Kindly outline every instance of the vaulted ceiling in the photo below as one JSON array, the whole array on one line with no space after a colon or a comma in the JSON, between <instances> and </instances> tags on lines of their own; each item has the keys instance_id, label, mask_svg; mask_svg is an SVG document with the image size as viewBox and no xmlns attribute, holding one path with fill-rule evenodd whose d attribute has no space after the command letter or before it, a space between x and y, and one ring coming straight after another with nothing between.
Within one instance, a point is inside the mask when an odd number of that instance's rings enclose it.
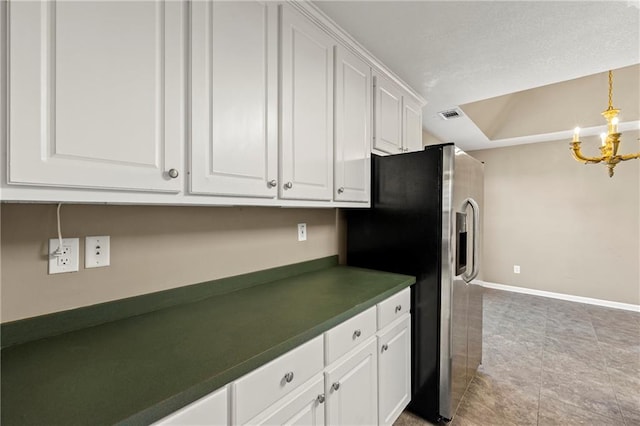
<instances>
[{"instance_id":1,"label":"vaulted ceiling","mask_svg":"<svg viewBox=\"0 0 640 426\"><path fill-rule=\"evenodd\" d=\"M614 106L621 109L621 129L640 129L640 13L640 1L477 1L315 1L316 5L425 98L428 102L423 112L423 128L441 141L451 141L468 150L568 138L576 125L585 128L586 134L598 134L604 121L598 114L607 107L607 70L614 69ZM444 121L436 113L459 106L464 113L464 117Z\"/></svg>"}]
</instances>

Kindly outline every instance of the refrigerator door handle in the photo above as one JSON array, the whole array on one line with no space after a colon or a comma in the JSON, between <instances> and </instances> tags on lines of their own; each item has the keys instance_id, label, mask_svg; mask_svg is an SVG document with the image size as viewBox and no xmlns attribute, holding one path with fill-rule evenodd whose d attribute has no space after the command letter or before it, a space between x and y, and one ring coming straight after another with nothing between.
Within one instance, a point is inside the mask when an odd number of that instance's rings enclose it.
<instances>
[{"instance_id":1,"label":"refrigerator door handle","mask_svg":"<svg viewBox=\"0 0 640 426\"><path fill-rule=\"evenodd\" d=\"M479 246L478 248L479 240L478 236L479 216L479 207L476 201L472 198L466 198L462 205L462 211L466 210L466 206L470 206L472 211L473 234L472 239L473 239L472 248L472 267L470 272L462 275L463 280L468 284L469 283L476 278L479 272L479 264L478 260Z\"/></svg>"}]
</instances>

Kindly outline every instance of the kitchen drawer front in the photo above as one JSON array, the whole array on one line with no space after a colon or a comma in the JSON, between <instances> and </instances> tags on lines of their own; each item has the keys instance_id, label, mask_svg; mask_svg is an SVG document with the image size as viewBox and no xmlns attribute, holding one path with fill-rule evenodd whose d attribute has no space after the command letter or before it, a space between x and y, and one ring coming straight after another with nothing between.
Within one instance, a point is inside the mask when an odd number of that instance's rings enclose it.
<instances>
[{"instance_id":1,"label":"kitchen drawer front","mask_svg":"<svg viewBox=\"0 0 640 426\"><path fill-rule=\"evenodd\" d=\"M233 382L232 387L232 423L237 424L244 424L281 398L323 370L323 336L319 336Z\"/></svg>"},{"instance_id":2,"label":"kitchen drawer front","mask_svg":"<svg viewBox=\"0 0 640 426\"><path fill-rule=\"evenodd\" d=\"M371 308L344 322L325 333L325 362L327 366L375 334L376 330L376 307Z\"/></svg>"},{"instance_id":3,"label":"kitchen drawer front","mask_svg":"<svg viewBox=\"0 0 640 426\"><path fill-rule=\"evenodd\" d=\"M377 305L377 312L378 330L382 329L397 319L398 319L404 314L410 312L410 288L406 288L400 292L390 297Z\"/></svg>"}]
</instances>

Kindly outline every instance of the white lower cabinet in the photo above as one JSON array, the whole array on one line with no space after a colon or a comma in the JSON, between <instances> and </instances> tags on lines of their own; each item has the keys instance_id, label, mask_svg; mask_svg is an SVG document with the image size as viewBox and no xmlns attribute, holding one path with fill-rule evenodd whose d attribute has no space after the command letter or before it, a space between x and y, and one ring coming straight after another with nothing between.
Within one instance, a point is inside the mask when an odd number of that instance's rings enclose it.
<instances>
[{"instance_id":1,"label":"white lower cabinet","mask_svg":"<svg viewBox=\"0 0 640 426\"><path fill-rule=\"evenodd\" d=\"M159 421L156 425L349 425L392 425L411 400L411 361L410 290L405 289L363 312L339 324L332 329L239 378L226 386Z\"/></svg>"},{"instance_id":2,"label":"white lower cabinet","mask_svg":"<svg viewBox=\"0 0 640 426\"><path fill-rule=\"evenodd\" d=\"M325 374L325 382L327 425L372 425L377 423L377 368L376 339L372 338L352 355L348 355L346 359L336 362L335 366L330 366Z\"/></svg>"},{"instance_id":3,"label":"white lower cabinet","mask_svg":"<svg viewBox=\"0 0 640 426\"><path fill-rule=\"evenodd\" d=\"M228 407L228 395L227 388L224 387L186 406L167 417L164 418L153 425L160 426L180 425L183 426L209 425L223 425L225 426L229 424Z\"/></svg>"},{"instance_id":4,"label":"white lower cabinet","mask_svg":"<svg viewBox=\"0 0 640 426\"><path fill-rule=\"evenodd\" d=\"M392 425L411 400L411 334L410 315L405 314L403 318L379 332L378 337L378 420L380 425Z\"/></svg>"}]
</instances>

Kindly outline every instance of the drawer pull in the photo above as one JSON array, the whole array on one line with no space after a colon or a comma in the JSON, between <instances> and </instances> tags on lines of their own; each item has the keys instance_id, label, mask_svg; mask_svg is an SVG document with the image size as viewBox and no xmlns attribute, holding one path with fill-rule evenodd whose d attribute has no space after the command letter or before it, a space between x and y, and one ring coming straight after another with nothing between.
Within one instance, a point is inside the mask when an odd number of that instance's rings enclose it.
<instances>
[{"instance_id":1,"label":"drawer pull","mask_svg":"<svg viewBox=\"0 0 640 426\"><path fill-rule=\"evenodd\" d=\"M284 379L287 383L293 382L292 381L294 377L294 373L293 372L289 372L285 374Z\"/></svg>"},{"instance_id":2,"label":"drawer pull","mask_svg":"<svg viewBox=\"0 0 640 426\"><path fill-rule=\"evenodd\" d=\"M383 344L381 348L381 352L384 352L388 350L388 346L387 344Z\"/></svg>"},{"instance_id":3,"label":"drawer pull","mask_svg":"<svg viewBox=\"0 0 640 426\"><path fill-rule=\"evenodd\" d=\"M277 186L277 181L274 179L267 182L268 187L272 188Z\"/></svg>"},{"instance_id":4,"label":"drawer pull","mask_svg":"<svg viewBox=\"0 0 640 426\"><path fill-rule=\"evenodd\" d=\"M284 189L292 189L292 182L289 181L284 184Z\"/></svg>"},{"instance_id":5,"label":"drawer pull","mask_svg":"<svg viewBox=\"0 0 640 426\"><path fill-rule=\"evenodd\" d=\"M361 336L361 331L362 330L358 329L354 331L354 339L355 339Z\"/></svg>"},{"instance_id":6,"label":"drawer pull","mask_svg":"<svg viewBox=\"0 0 640 426\"><path fill-rule=\"evenodd\" d=\"M340 386L340 383L338 382L336 382L332 384L332 389L335 391L339 390Z\"/></svg>"},{"instance_id":7,"label":"drawer pull","mask_svg":"<svg viewBox=\"0 0 640 426\"><path fill-rule=\"evenodd\" d=\"M321 404L325 402L325 395L323 394L319 394L317 397L317 401L320 405Z\"/></svg>"},{"instance_id":8,"label":"drawer pull","mask_svg":"<svg viewBox=\"0 0 640 426\"><path fill-rule=\"evenodd\" d=\"M401 305L397 305L395 308L395 312L397 313L401 311L402 307Z\"/></svg>"}]
</instances>

